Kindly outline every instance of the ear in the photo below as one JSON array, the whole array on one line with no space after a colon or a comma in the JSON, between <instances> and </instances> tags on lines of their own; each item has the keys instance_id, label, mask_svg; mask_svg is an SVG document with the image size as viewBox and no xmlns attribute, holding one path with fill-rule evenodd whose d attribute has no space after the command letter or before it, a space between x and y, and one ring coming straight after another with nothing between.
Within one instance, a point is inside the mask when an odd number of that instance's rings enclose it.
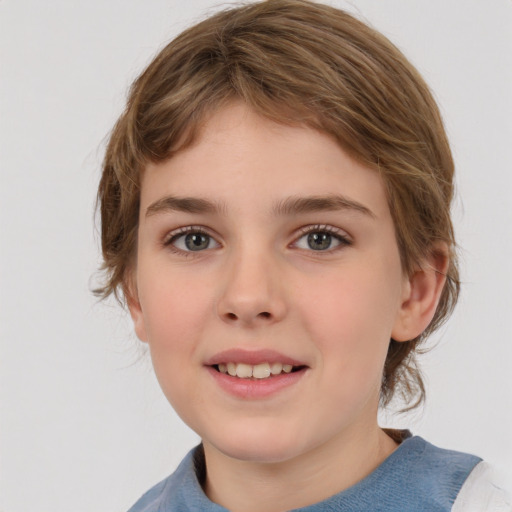
<instances>
[{"instance_id":1,"label":"ear","mask_svg":"<svg viewBox=\"0 0 512 512\"><path fill-rule=\"evenodd\" d=\"M420 335L429 325L436 311L446 279L449 262L448 249L446 244L438 244L433 249L430 255L424 259L420 267L409 276L404 278L402 301L391 336L395 341L409 341Z\"/></svg>"},{"instance_id":2,"label":"ear","mask_svg":"<svg viewBox=\"0 0 512 512\"><path fill-rule=\"evenodd\" d=\"M134 326L135 332L140 341L147 342L147 336L143 312L140 302L136 281L135 272L131 270L130 275L123 285L123 291L126 301Z\"/></svg>"}]
</instances>

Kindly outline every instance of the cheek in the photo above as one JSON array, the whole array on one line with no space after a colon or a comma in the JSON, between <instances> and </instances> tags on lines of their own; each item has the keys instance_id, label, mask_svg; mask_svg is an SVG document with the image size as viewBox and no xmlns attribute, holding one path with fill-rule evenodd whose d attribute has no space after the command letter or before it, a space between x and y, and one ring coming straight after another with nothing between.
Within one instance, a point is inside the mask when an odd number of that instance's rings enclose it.
<instances>
[{"instance_id":1,"label":"cheek","mask_svg":"<svg viewBox=\"0 0 512 512\"><path fill-rule=\"evenodd\" d=\"M197 350L206 330L206 324L211 302L208 290L212 288L188 279L183 274L167 275L161 270L146 272L139 294L142 306L148 344L155 373L162 389L170 402L178 409L183 408L182 399L183 384L191 380L196 367L200 362ZM193 400L198 399L190 396L188 398Z\"/></svg>"},{"instance_id":2,"label":"cheek","mask_svg":"<svg viewBox=\"0 0 512 512\"><path fill-rule=\"evenodd\" d=\"M206 329L205 324L210 302L206 292L208 287L195 285L185 279L164 277L159 271L155 279L146 279L148 293L144 294L145 289L141 290L143 309L150 353L155 374L166 397L183 419L188 422L189 411L198 406L202 399L198 389L190 385L197 370L197 365L201 364L197 349Z\"/></svg>"},{"instance_id":3,"label":"cheek","mask_svg":"<svg viewBox=\"0 0 512 512\"><path fill-rule=\"evenodd\" d=\"M308 301L304 301L301 307L307 330L316 342L325 362L335 369L340 375L349 375L354 378L346 380L353 382L372 374L379 379L384 362L396 314L396 304L398 304L398 288L392 284L395 280L387 278L383 272L369 272L366 265L364 271L358 272L353 269L348 276L335 277L324 281L325 285L322 291L317 290Z\"/></svg>"},{"instance_id":4,"label":"cheek","mask_svg":"<svg viewBox=\"0 0 512 512\"><path fill-rule=\"evenodd\" d=\"M140 276L139 297L141 302L149 345L176 345L183 347L190 344L189 340L193 339L206 317L205 312L209 309L211 302L208 291L211 288L196 280L188 279L184 273L176 272L169 272L164 268L155 267Z\"/></svg>"}]
</instances>

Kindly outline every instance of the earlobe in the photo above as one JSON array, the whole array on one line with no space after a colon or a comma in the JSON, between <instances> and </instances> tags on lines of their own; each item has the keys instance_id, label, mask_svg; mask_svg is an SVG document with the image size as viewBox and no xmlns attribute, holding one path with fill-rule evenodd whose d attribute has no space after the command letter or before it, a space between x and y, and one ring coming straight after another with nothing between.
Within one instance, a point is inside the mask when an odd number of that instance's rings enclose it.
<instances>
[{"instance_id":1,"label":"earlobe","mask_svg":"<svg viewBox=\"0 0 512 512\"><path fill-rule=\"evenodd\" d=\"M435 314L446 280L446 273L449 265L448 250L444 244L436 249L429 257L425 259L421 267L410 276L404 280L402 301L392 333L392 338L397 341L408 341L417 337L427 328Z\"/></svg>"},{"instance_id":2,"label":"earlobe","mask_svg":"<svg viewBox=\"0 0 512 512\"><path fill-rule=\"evenodd\" d=\"M147 342L147 336L145 326L144 317L139 298L137 287L133 277L124 285L124 293L126 301L134 326L135 332L140 341Z\"/></svg>"}]
</instances>

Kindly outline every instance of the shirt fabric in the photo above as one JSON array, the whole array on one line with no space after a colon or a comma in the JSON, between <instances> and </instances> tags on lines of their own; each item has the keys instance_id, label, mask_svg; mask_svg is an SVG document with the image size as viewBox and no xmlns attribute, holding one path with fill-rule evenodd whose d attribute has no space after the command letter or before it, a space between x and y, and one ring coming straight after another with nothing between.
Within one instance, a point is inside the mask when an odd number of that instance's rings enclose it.
<instances>
[{"instance_id":1,"label":"shirt fabric","mask_svg":"<svg viewBox=\"0 0 512 512\"><path fill-rule=\"evenodd\" d=\"M465 482L459 493L452 509L452 512L512 512L512 503L509 495L494 483L495 478L492 469L486 462L481 461L473 470Z\"/></svg>"},{"instance_id":2,"label":"shirt fabric","mask_svg":"<svg viewBox=\"0 0 512 512\"><path fill-rule=\"evenodd\" d=\"M417 435L404 440L393 453L365 478L353 486L321 502L294 510L298 512L374 512L507 512L512 511L503 493L498 498L499 490L493 486L485 466L478 457L464 453L437 448ZM203 452L200 446L190 451L174 473L144 494L128 512L227 512L225 508L210 501L203 491L198 478Z\"/></svg>"}]
</instances>

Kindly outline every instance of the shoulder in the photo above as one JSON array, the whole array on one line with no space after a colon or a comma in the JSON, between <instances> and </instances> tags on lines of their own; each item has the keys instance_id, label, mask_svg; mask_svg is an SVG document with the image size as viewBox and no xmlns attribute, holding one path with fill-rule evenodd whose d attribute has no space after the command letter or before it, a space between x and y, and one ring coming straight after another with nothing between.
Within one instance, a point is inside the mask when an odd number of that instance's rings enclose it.
<instances>
[{"instance_id":1,"label":"shoulder","mask_svg":"<svg viewBox=\"0 0 512 512\"><path fill-rule=\"evenodd\" d=\"M405 506L402 510L414 511L445 512L451 511L456 498L468 477L474 469L481 461L479 457L462 452L440 448L418 436L407 438L388 459L375 472L380 478L375 482L388 508L383 507L383 510L395 511L397 502Z\"/></svg>"},{"instance_id":2,"label":"shoulder","mask_svg":"<svg viewBox=\"0 0 512 512\"><path fill-rule=\"evenodd\" d=\"M302 510L312 512L330 510L345 510L353 512L365 512L375 509L375 503L379 503L379 512L395 512L399 511L416 512L450 512L457 497L466 480L476 466L480 463L481 459L473 455L436 447L420 437L415 436L406 438L388 458L362 481L321 503Z\"/></svg>"},{"instance_id":3,"label":"shoulder","mask_svg":"<svg viewBox=\"0 0 512 512\"><path fill-rule=\"evenodd\" d=\"M492 469L486 462L480 462L472 471L463 485L452 508L452 512L478 512L482 511L491 512L512 512L512 503L509 495L502 489L496 485Z\"/></svg>"},{"instance_id":4,"label":"shoulder","mask_svg":"<svg viewBox=\"0 0 512 512\"><path fill-rule=\"evenodd\" d=\"M196 512L219 512L226 510L209 501L205 495L198 480L196 472L197 459L200 458L202 451L200 447L196 447L187 454L174 473L147 491L127 512L181 512L185 510Z\"/></svg>"},{"instance_id":5,"label":"shoulder","mask_svg":"<svg viewBox=\"0 0 512 512\"><path fill-rule=\"evenodd\" d=\"M178 503L181 499L181 488L183 481L187 479L187 474L191 465L191 453L189 453L180 464L174 473L151 488L130 508L128 512L155 512L161 510L165 510L165 502L171 500Z\"/></svg>"},{"instance_id":6,"label":"shoulder","mask_svg":"<svg viewBox=\"0 0 512 512\"><path fill-rule=\"evenodd\" d=\"M418 475L418 484L422 489L428 499L451 506L445 509L453 512L512 512L512 507L510 498L505 491L495 484L495 479L491 466L474 455L456 451L439 448L417 436L406 441L410 444L408 452L416 455L409 466Z\"/></svg>"},{"instance_id":7,"label":"shoulder","mask_svg":"<svg viewBox=\"0 0 512 512\"><path fill-rule=\"evenodd\" d=\"M170 476L153 487L149 490L130 508L128 512L151 512L158 509L159 505L159 502L165 489L168 485L173 475Z\"/></svg>"},{"instance_id":8,"label":"shoulder","mask_svg":"<svg viewBox=\"0 0 512 512\"><path fill-rule=\"evenodd\" d=\"M412 437L404 442L404 447L403 459L408 459L408 470L413 471L414 477L421 484L423 488L446 493L455 497L472 471L482 461L479 457L466 453L437 447L420 437Z\"/></svg>"}]
</instances>

